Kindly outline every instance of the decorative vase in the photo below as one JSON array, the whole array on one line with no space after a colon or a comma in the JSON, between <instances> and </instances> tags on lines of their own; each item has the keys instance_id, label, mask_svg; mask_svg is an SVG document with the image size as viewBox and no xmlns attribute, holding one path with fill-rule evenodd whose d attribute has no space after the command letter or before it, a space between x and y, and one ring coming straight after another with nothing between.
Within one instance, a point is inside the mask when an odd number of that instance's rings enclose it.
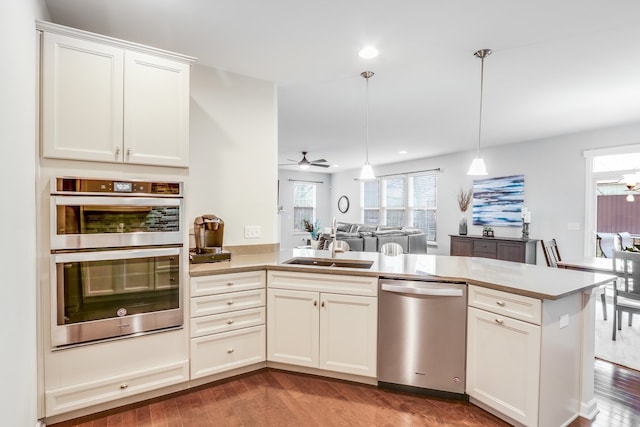
<instances>
[{"instance_id":1,"label":"decorative vase","mask_svg":"<svg viewBox=\"0 0 640 427\"><path fill-rule=\"evenodd\" d=\"M466 214L463 212L461 215L461 217L459 223L459 235L467 235L467 221Z\"/></svg>"},{"instance_id":2,"label":"decorative vase","mask_svg":"<svg viewBox=\"0 0 640 427\"><path fill-rule=\"evenodd\" d=\"M310 248L315 250L318 249L319 244L319 240L311 240L310 245L312 247Z\"/></svg>"}]
</instances>

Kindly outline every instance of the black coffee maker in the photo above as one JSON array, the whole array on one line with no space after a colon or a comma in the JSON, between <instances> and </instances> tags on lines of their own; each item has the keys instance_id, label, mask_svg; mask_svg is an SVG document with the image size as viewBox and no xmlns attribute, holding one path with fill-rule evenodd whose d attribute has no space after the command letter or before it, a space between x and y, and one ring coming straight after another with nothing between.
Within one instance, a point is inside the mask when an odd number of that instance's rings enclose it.
<instances>
[{"instance_id":1,"label":"black coffee maker","mask_svg":"<svg viewBox=\"0 0 640 427\"><path fill-rule=\"evenodd\" d=\"M230 252L223 250L224 221L215 215L211 214L205 214L195 218L194 223L195 245L195 253L190 254L190 259L192 263L209 262L213 262L230 260Z\"/></svg>"}]
</instances>

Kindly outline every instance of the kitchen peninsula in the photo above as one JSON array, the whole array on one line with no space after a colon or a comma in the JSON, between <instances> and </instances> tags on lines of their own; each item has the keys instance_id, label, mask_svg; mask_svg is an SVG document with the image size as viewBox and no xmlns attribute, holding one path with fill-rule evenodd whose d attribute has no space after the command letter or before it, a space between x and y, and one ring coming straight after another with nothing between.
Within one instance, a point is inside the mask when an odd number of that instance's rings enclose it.
<instances>
[{"instance_id":1,"label":"kitchen peninsula","mask_svg":"<svg viewBox=\"0 0 640 427\"><path fill-rule=\"evenodd\" d=\"M209 278L215 280L215 276L265 272L268 307L280 293L295 292L296 298L305 293L316 292L321 302L324 295L346 294L351 298L358 298L357 306L364 307L363 301L377 297L377 279L381 277L415 280L435 280L467 283L469 287L467 319L467 379L466 390L471 402L516 425L565 425L578 416L592 418L597 412L593 389L594 313L592 290L615 279L610 275L566 271L544 267L483 258L422 255L385 256L377 253L349 252L336 255L335 261L353 261L355 266L362 267L358 263L372 263L369 268L292 264L287 262L294 258L331 259L330 252L307 249L296 249L264 254L235 256L230 262L192 265L190 269L192 283ZM266 349L265 365L375 384L375 363L365 357L360 364L307 360ZM269 329L267 343L276 342L277 327L270 322L276 318L271 312L266 322ZM366 325L361 325L360 335L372 335ZM324 340L331 340L319 331L321 354ZM289 316L289 323L297 323L297 312ZM361 343L369 345L371 340L365 337ZM340 283L344 283L344 291L339 290Z\"/></svg>"}]
</instances>

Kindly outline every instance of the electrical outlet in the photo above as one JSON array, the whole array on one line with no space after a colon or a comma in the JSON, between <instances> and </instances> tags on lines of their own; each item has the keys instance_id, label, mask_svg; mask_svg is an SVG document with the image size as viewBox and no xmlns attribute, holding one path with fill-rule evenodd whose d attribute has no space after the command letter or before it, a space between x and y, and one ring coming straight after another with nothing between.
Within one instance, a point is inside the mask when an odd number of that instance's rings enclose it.
<instances>
[{"instance_id":1,"label":"electrical outlet","mask_svg":"<svg viewBox=\"0 0 640 427\"><path fill-rule=\"evenodd\" d=\"M244 231L244 237L247 238L260 238L261 234L261 227L259 226L245 226Z\"/></svg>"}]
</instances>

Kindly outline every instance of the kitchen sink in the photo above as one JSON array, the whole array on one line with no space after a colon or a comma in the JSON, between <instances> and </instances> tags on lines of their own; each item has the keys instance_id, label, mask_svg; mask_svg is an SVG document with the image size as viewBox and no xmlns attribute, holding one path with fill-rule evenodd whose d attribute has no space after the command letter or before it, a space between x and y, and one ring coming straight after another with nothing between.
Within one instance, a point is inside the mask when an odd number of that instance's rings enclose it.
<instances>
[{"instance_id":1,"label":"kitchen sink","mask_svg":"<svg viewBox=\"0 0 640 427\"><path fill-rule=\"evenodd\" d=\"M352 268L369 269L372 265L374 261L362 260L355 260L335 259L300 257L296 257L283 262L283 264L305 265L310 266L337 267L335 268Z\"/></svg>"}]
</instances>

